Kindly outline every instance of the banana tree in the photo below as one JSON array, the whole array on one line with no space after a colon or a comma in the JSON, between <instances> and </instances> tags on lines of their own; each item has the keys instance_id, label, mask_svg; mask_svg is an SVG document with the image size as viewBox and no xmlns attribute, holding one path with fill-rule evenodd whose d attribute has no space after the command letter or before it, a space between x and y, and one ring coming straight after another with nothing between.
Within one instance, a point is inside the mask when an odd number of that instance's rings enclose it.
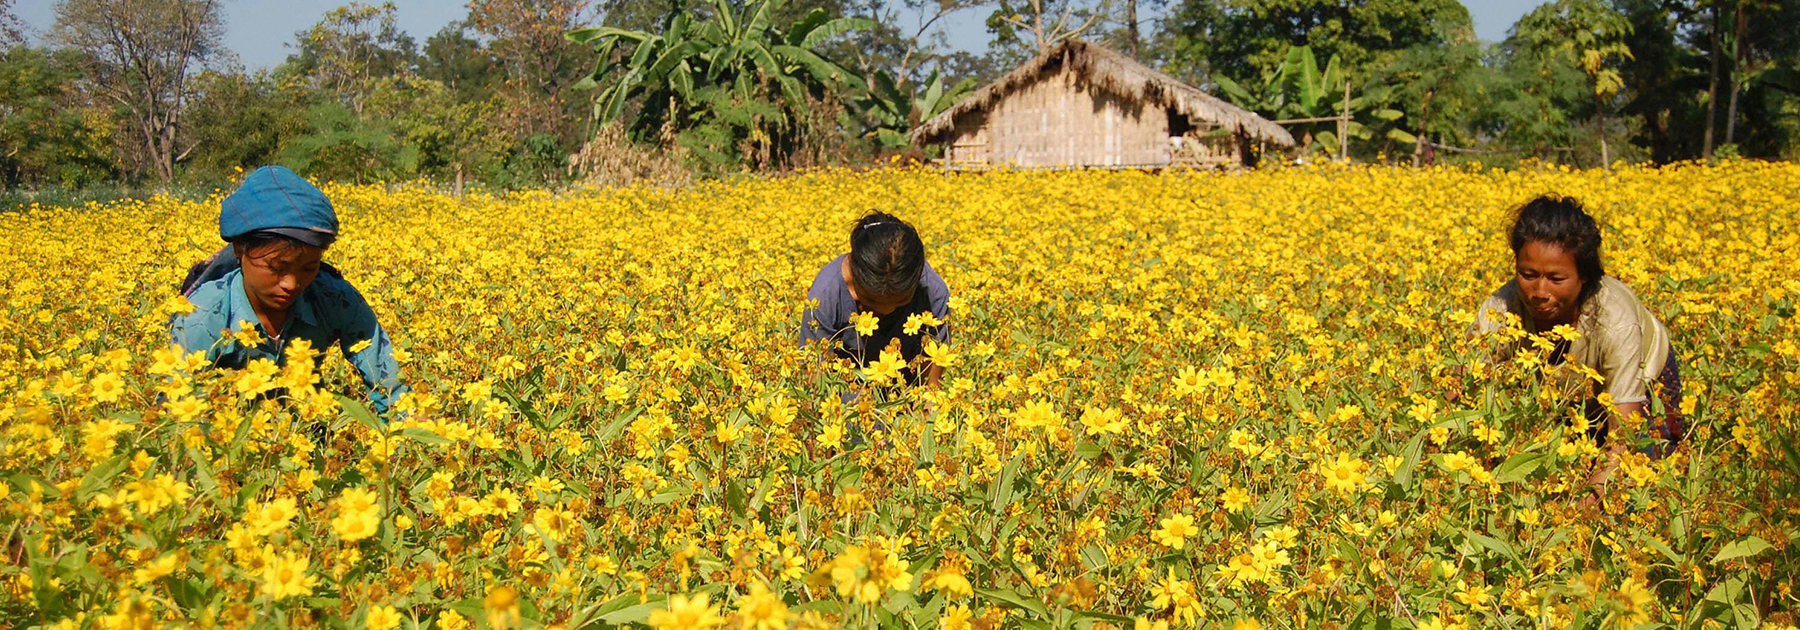
<instances>
[{"instance_id":1,"label":"banana tree","mask_svg":"<svg viewBox=\"0 0 1800 630\"><path fill-rule=\"evenodd\" d=\"M633 140L652 140L669 125L679 129L703 122L710 114L706 104L719 101L716 93L700 99L701 90L720 89L736 101L765 100L775 103L780 114L765 122L777 133L812 103L837 90L866 91L862 78L816 52L827 40L850 31L874 27L871 20L830 16L816 8L791 25L774 25L772 18L783 5L783 0L761 0L738 6L728 0L712 0L710 15L698 19L689 11L674 12L658 33L601 26L567 32L568 40L594 47L598 58L596 69L575 87L595 90L594 117L603 123L627 118L628 103L640 105L624 124Z\"/></svg>"},{"instance_id":2,"label":"banana tree","mask_svg":"<svg viewBox=\"0 0 1800 630\"><path fill-rule=\"evenodd\" d=\"M974 90L974 79L966 79L946 88L939 72L934 70L923 84L923 90L916 94L900 86L884 69L874 73L867 94L855 102L864 115L867 126L866 136L873 138L882 149L900 149L909 145L907 134L913 127L940 114Z\"/></svg>"},{"instance_id":3,"label":"banana tree","mask_svg":"<svg viewBox=\"0 0 1800 630\"><path fill-rule=\"evenodd\" d=\"M1347 80L1337 55L1333 55L1321 69L1310 46L1291 46L1282 64L1259 85L1246 86L1223 76L1214 78L1222 93L1235 104L1272 120L1301 121L1284 123L1292 130L1301 132L1303 152L1321 151L1336 156L1340 147L1336 121L1315 120L1343 115L1345 106L1343 95ZM1385 120L1392 120L1402 116L1400 111L1374 107L1380 100L1368 91L1351 96L1347 105L1351 118L1344 128L1349 138L1368 140L1372 135L1368 127L1355 119L1359 112Z\"/></svg>"}]
</instances>

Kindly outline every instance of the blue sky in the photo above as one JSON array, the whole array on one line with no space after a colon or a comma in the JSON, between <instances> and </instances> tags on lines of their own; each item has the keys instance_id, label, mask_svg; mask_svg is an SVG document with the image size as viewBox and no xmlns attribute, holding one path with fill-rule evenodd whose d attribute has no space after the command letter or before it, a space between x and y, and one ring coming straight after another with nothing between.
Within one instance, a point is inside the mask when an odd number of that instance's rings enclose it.
<instances>
[{"instance_id":1,"label":"blue sky","mask_svg":"<svg viewBox=\"0 0 1800 630\"><path fill-rule=\"evenodd\" d=\"M269 68L281 62L291 51L295 32L310 27L332 8L344 4L349 0L224 0L226 27L225 46L237 53L243 65L252 70ZM466 15L466 6L461 0L393 0L398 8L399 25L421 43L446 24ZM1471 11L1478 37L1498 42L1515 20L1545 0L1463 0ZM987 36L983 23L986 15L978 11L969 11L942 21L943 29L953 46L969 50L985 50ZM39 36L54 22L53 0L24 0L15 4L16 14Z\"/></svg>"}]
</instances>

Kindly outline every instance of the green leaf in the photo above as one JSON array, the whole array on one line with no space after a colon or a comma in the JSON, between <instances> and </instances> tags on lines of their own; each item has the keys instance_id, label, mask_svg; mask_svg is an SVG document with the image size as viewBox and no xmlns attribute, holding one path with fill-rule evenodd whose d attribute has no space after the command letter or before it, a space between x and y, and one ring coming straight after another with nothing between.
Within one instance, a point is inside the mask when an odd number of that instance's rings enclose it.
<instances>
[{"instance_id":1,"label":"green leaf","mask_svg":"<svg viewBox=\"0 0 1800 630\"><path fill-rule=\"evenodd\" d=\"M1405 489L1410 489L1413 475L1423 454L1423 444L1427 434L1422 430L1405 446L1403 453L1404 461L1395 474L1394 480L1396 484Z\"/></svg>"},{"instance_id":2,"label":"green leaf","mask_svg":"<svg viewBox=\"0 0 1800 630\"><path fill-rule=\"evenodd\" d=\"M1518 554L1511 546L1504 542L1466 529L1463 533L1467 539L1474 543L1500 554L1516 563L1522 564L1522 560Z\"/></svg>"},{"instance_id":3,"label":"green leaf","mask_svg":"<svg viewBox=\"0 0 1800 630\"><path fill-rule=\"evenodd\" d=\"M385 433L385 427L366 406L359 401L351 399L341 394L334 394L344 412L351 417L377 433Z\"/></svg>"},{"instance_id":4,"label":"green leaf","mask_svg":"<svg viewBox=\"0 0 1800 630\"><path fill-rule=\"evenodd\" d=\"M1012 502L1013 486L1023 455L1014 457L1009 463L1004 466L999 477L994 483L990 490L990 508L997 512Z\"/></svg>"},{"instance_id":5,"label":"green leaf","mask_svg":"<svg viewBox=\"0 0 1800 630\"><path fill-rule=\"evenodd\" d=\"M1082 441L1074 448L1074 454L1081 459L1093 459L1106 451L1098 443L1091 441Z\"/></svg>"},{"instance_id":6,"label":"green leaf","mask_svg":"<svg viewBox=\"0 0 1800 630\"><path fill-rule=\"evenodd\" d=\"M1525 480L1533 472L1542 465L1549 455L1539 452L1528 452L1516 454L1494 469L1494 475L1497 482L1502 483L1511 483Z\"/></svg>"},{"instance_id":7,"label":"green leaf","mask_svg":"<svg viewBox=\"0 0 1800 630\"><path fill-rule=\"evenodd\" d=\"M191 461L195 464L195 475L200 487L207 495L217 499L220 491L216 478L216 474L207 460L193 446L189 446L185 449Z\"/></svg>"},{"instance_id":8,"label":"green leaf","mask_svg":"<svg viewBox=\"0 0 1800 630\"><path fill-rule=\"evenodd\" d=\"M103 488L110 484L111 480L119 475L129 463L129 459L125 455L120 455L95 466L86 473L77 487L75 495L78 502L85 503Z\"/></svg>"},{"instance_id":9,"label":"green leaf","mask_svg":"<svg viewBox=\"0 0 1800 630\"><path fill-rule=\"evenodd\" d=\"M830 19L829 15L821 8L814 8L788 28L786 43L792 45L803 45L806 37Z\"/></svg>"},{"instance_id":10,"label":"green leaf","mask_svg":"<svg viewBox=\"0 0 1800 630\"><path fill-rule=\"evenodd\" d=\"M665 608L666 596L658 595L650 597L639 603L601 614L596 618L604 623L619 626L630 624L640 624L646 622L651 612ZM638 599L636 595L624 595L611 601L622 602Z\"/></svg>"},{"instance_id":11,"label":"green leaf","mask_svg":"<svg viewBox=\"0 0 1800 630\"><path fill-rule=\"evenodd\" d=\"M1220 89L1232 102L1240 107L1256 109L1254 100L1247 90L1233 80L1223 76L1218 76L1213 78Z\"/></svg>"},{"instance_id":12,"label":"green leaf","mask_svg":"<svg viewBox=\"0 0 1800 630\"><path fill-rule=\"evenodd\" d=\"M770 487L778 475L771 469L761 480L754 496L750 497L749 507L749 511L753 513L759 512L764 505Z\"/></svg>"},{"instance_id":13,"label":"green leaf","mask_svg":"<svg viewBox=\"0 0 1800 630\"><path fill-rule=\"evenodd\" d=\"M571 30L565 33L565 39L572 42L585 44L601 42L601 40L618 39L628 40L640 43L654 36L647 32L611 27L598 27Z\"/></svg>"},{"instance_id":14,"label":"green leaf","mask_svg":"<svg viewBox=\"0 0 1800 630\"><path fill-rule=\"evenodd\" d=\"M1023 595L1011 589L975 589L976 594L991 600L997 601L1006 606L1033 612L1042 617L1049 617L1048 612L1043 603Z\"/></svg>"},{"instance_id":15,"label":"green leaf","mask_svg":"<svg viewBox=\"0 0 1800 630\"><path fill-rule=\"evenodd\" d=\"M746 505L746 498L744 488L740 480L734 479L727 482L726 493L725 497L727 506L734 515L742 515Z\"/></svg>"},{"instance_id":16,"label":"green leaf","mask_svg":"<svg viewBox=\"0 0 1800 630\"><path fill-rule=\"evenodd\" d=\"M642 413L643 409L639 406L621 414L600 431L596 437L596 441L601 445L610 445L613 439L623 427Z\"/></svg>"},{"instance_id":17,"label":"green leaf","mask_svg":"<svg viewBox=\"0 0 1800 630\"><path fill-rule=\"evenodd\" d=\"M1404 113L1398 110L1386 108L1375 110L1372 114L1376 117L1385 121L1392 121L1397 120L1403 117Z\"/></svg>"},{"instance_id":18,"label":"green leaf","mask_svg":"<svg viewBox=\"0 0 1800 630\"><path fill-rule=\"evenodd\" d=\"M1400 129L1393 129L1388 131L1387 136L1390 139L1405 144L1417 144L1417 137L1412 134Z\"/></svg>"},{"instance_id":19,"label":"green leaf","mask_svg":"<svg viewBox=\"0 0 1800 630\"><path fill-rule=\"evenodd\" d=\"M1681 554L1675 551L1664 543L1654 538L1646 537L1645 542L1662 554L1672 562L1679 564L1683 562L1685 557Z\"/></svg>"},{"instance_id":20,"label":"green leaf","mask_svg":"<svg viewBox=\"0 0 1800 630\"><path fill-rule=\"evenodd\" d=\"M1736 559L1751 557L1773 548L1771 544L1757 536L1750 536L1725 546L1712 560L1713 565Z\"/></svg>"},{"instance_id":21,"label":"green leaf","mask_svg":"<svg viewBox=\"0 0 1800 630\"><path fill-rule=\"evenodd\" d=\"M452 443L452 440L425 429L413 427L404 429L394 434L399 436L403 436L423 443L437 445L448 444Z\"/></svg>"},{"instance_id":22,"label":"green leaf","mask_svg":"<svg viewBox=\"0 0 1800 630\"><path fill-rule=\"evenodd\" d=\"M858 30L868 30L877 28L878 24L873 19L841 17L826 22L809 31L798 45L807 49L815 49L829 39L841 34Z\"/></svg>"}]
</instances>

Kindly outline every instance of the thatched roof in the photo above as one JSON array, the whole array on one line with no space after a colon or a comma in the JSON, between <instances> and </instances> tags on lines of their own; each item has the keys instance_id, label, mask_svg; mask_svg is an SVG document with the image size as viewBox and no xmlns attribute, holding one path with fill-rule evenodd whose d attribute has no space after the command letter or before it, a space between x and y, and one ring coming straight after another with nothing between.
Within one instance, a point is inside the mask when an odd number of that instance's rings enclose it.
<instances>
[{"instance_id":1,"label":"thatched roof","mask_svg":"<svg viewBox=\"0 0 1800 630\"><path fill-rule=\"evenodd\" d=\"M1112 50L1080 40L1071 39L1060 43L1030 60L989 85L983 87L945 111L922 123L911 132L910 137L914 144L931 141L954 129L956 118L970 112L988 108L1007 96L1039 79L1045 71L1059 66L1067 67L1095 86L1120 95L1172 108L1194 120L1206 121L1246 133L1250 137L1284 146L1295 145L1294 139L1284 128L1257 115L1197 89Z\"/></svg>"}]
</instances>

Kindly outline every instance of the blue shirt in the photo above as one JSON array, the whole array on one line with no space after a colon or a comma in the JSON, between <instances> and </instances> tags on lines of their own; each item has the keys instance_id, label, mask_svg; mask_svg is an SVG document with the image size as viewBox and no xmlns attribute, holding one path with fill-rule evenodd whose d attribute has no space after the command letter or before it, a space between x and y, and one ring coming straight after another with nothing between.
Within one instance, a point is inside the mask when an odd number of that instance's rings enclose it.
<instances>
[{"instance_id":1,"label":"blue shirt","mask_svg":"<svg viewBox=\"0 0 1800 630\"><path fill-rule=\"evenodd\" d=\"M940 275L926 262L920 286L910 303L878 318L877 330L866 337L858 334L849 318L860 309L843 277L842 268L848 256L839 256L821 270L808 291L807 299L818 304L802 313L798 342L803 346L809 342L831 344L839 357L851 359L862 366L878 357L870 355L889 345L892 340L899 339L903 358L910 363L921 351L924 336L929 335L943 343L950 342L949 307L949 289ZM947 323L933 327L927 327L912 335L904 334L904 324L913 314L927 312ZM904 372L908 381L915 380L910 368Z\"/></svg>"},{"instance_id":2,"label":"blue shirt","mask_svg":"<svg viewBox=\"0 0 1800 630\"><path fill-rule=\"evenodd\" d=\"M221 278L200 285L187 297L196 307L192 313L175 318L171 325L172 342L188 352L204 349L214 366L240 370L256 359L268 359L281 366L285 361L284 351L286 344L296 339L306 339L317 352L315 365L332 344L339 345L347 361L356 368L370 391L371 406L376 413L386 412L395 397L407 390L398 379L398 365L393 356L391 340L360 293L348 281L323 272L299 295L280 334L270 334L254 311L244 287L241 270L235 270ZM258 346L246 347L230 337L221 338L221 330L240 331L247 326L255 329L263 340ZM350 348L366 340L370 343L359 352L350 352Z\"/></svg>"}]
</instances>

